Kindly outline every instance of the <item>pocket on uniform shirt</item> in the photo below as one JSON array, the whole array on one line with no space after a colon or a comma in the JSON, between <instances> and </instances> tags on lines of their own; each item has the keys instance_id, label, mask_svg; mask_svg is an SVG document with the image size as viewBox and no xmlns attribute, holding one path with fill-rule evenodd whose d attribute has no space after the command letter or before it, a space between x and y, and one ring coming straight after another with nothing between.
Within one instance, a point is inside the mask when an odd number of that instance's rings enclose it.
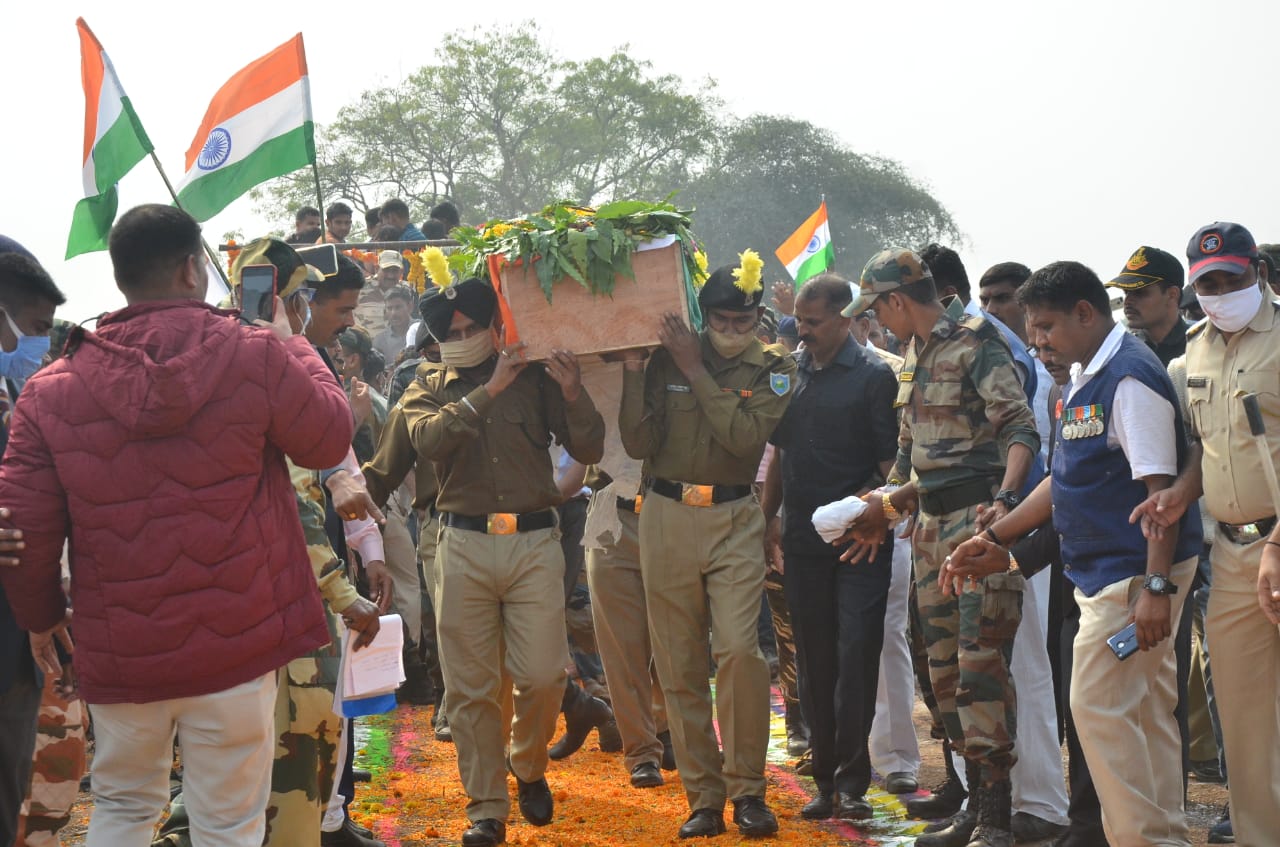
<instances>
[{"instance_id":1,"label":"pocket on uniform shirt","mask_svg":"<svg viewBox=\"0 0 1280 847\"><path fill-rule=\"evenodd\" d=\"M1013 640L1021 620L1025 579L1020 572L988 575L983 579L981 613L979 628L980 641L987 647Z\"/></svg>"},{"instance_id":2,"label":"pocket on uniform shirt","mask_svg":"<svg viewBox=\"0 0 1280 847\"><path fill-rule=\"evenodd\" d=\"M680 392L668 391L667 406L674 411L687 412L696 411L698 406L697 399L689 392Z\"/></svg>"},{"instance_id":3,"label":"pocket on uniform shirt","mask_svg":"<svg viewBox=\"0 0 1280 847\"><path fill-rule=\"evenodd\" d=\"M1188 411L1195 433L1203 437L1211 433L1212 429L1211 407L1210 402L1212 396L1213 382L1211 378L1188 375L1187 398Z\"/></svg>"},{"instance_id":4,"label":"pocket on uniform shirt","mask_svg":"<svg viewBox=\"0 0 1280 847\"><path fill-rule=\"evenodd\" d=\"M534 446L540 449L549 449L551 442L548 432L535 433L532 428L533 421L528 420L524 409L517 407L509 407L503 411L502 419L510 426L517 427Z\"/></svg>"},{"instance_id":5,"label":"pocket on uniform shirt","mask_svg":"<svg viewBox=\"0 0 1280 847\"><path fill-rule=\"evenodd\" d=\"M1250 370L1238 374L1236 382L1239 396L1252 394L1257 396L1260 409L1265 420L1274 420L1280 413L1280 371ZM1242 403L1233 403L1238 409L1239 420L1243 426L1247 426L1247 420Z\"/></svg>"}]
</instances>

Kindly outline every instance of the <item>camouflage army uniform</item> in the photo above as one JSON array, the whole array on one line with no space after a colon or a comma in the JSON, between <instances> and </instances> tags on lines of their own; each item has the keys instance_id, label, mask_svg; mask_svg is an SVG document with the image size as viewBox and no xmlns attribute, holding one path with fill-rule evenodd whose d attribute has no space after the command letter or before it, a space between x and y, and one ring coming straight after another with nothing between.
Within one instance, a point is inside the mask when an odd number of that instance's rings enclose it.
<instances>
[{"instance_id":1,"label":"camouflage army uniform","mask_svg":"<svg viewBox=\"0 0 1280 847\"><path fill-rule=\"evenodd\" d=\"M317 472L289 464L308 552L325 605L331 644L288 663L285 669L287 684L279 686L275 717L277 735L270 796L266 813L267 830L264 845L315 847L320 841L322 816L333 789L341 741L342 721L332 710L340 659L341 630L338 615L360 596L348 581L343 563L332 551L324 530L324 495ZM190 847L191 842L186 815L179 795L155 845Z\"/></svg>"},{"instance_id":2,"label":"camouflage army uniform","mask_svg":"<svg viewBox=\"0 0 1280 847\"><path fill-rule=\"evenodd\" d=\"M80 779L85 770L86 752L84 705L79 699L65 700L57 691L57 677L46 675L38 719L31 785L21 811L15 847L55 847L61 843L57 832L69 823L72 807L78 795Z\"/></svg>"},{"instance_id":3,"label":"camouflage army uniform","mask_svg":"<svg viewBox=\"0 0 1280 847\"><path fill-rule=\"evenodd\" d=\"M926 644L933 690L950 740L985 784L1006 781L1015 762L1016 699L1009 667L1014 636L1020 621L1024 578L1017 572L989 576L957 597L942 595L937 578L947 555L974 534L979 505L990 504L1003 478L1009 446L1019 442L1037 454L1040 439L1015 371L1010 351L997 329L982 318L966 317L955 300L937 320L927 340L912 338L900 377L897 404L901 412L898 458L893 476L902 482L915 475L920 505L913 540L913 563L921 626ZM851 306L866 309L875 296L932 275L913 252L892 250L874 256L862 274L862 297Z\"/></svg>"}]
</instances>

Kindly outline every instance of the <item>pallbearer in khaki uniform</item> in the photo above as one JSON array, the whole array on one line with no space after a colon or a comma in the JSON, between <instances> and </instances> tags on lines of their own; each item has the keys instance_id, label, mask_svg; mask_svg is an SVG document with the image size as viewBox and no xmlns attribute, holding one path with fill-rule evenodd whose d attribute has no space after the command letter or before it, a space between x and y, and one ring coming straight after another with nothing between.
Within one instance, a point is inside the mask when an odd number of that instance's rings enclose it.
<instances>
[{"instance_id":1,"label":"pallbearer in khaki uniform","mask_svg":"<svg viewBox=\"0 0 1280 847\"><path fill-rule=\"evenodd\" d=\"M738 266L724 266L710 276L698 298L709 329L698 336L675 314L664 315L658 332L663 345L644 368L636 357L626 363L619 426L624 446L632 457L645 460L646 489L639 524L641 563L657 670L666 701L676 760L693 813L678 833L682 838L712 836L724 831L723 808L726 797L734 799L734 819L743 834L754 836L776 833L777 820L764 802L770 674L757 642L756 626L764 586L763 515L751 489L766 443L789 403L795 363L781 347L766 347L754 337L761 311L760 258L747 250ZM717 669L717 712L724 749L723 765L713 726L706 651L708 632Z\"/></svg>"},{"instance_id":2,"label":"pallbearer in khaki uniform","mask_svg":"<svg viewBox=\"0 0 1280 847\"><path fill-rule=\"evenodd\" d=\"M1195 440L1188 466L1171 487L1151 498L1134 512L1147 529L1172 526L1203 492L1205 505L1218 526L1211 550L1213 576L1205 626L1213 657L1213 674L1229 777L1231 819L1238 843L1258 847L1280 844L1280 626L1280 531L1263 461L1248 424L1242 398L1256 394L1266 428L1268 461L1280 465L1280 310L1259 270L1258 250L1251 233L1239 224L1220 222L1201 228L1188 243L1189 279L1208 319L1187 332L1186 389L1191 434Z\"/></svg>"},{"instance_id":3,"label":"pallbearer in khaki uniform","mask_svg":"<svg viewBox=\"0 0 1280 847\"><path fill-rule=\"evenodd\" d=\"M552 819L553 801L543 773L564 690L567 652L563 582L564 561L555 526L554 506L559 500L548 449L552 436L584 465L601 460L605 424L581 385L581 373L573 354L557 350L545 364L529 364L519 344L496 351L491 324L497 301L493 290L479 279L469 279L427 299L421 310L429 332L440 341L443 368L425 375L422 392L406 392L401 404L411 440L421 459L433 462L440 485L437 506L442 526L438 548L436 605L443 671L448 692L448 709L471 821L461 843L481 847L504 842L509 805L506 780L508 765L518 780L520 813L531 823L544 826ZM510 765L503 757L508 734L499 703L502 668L506 668L515 688L515 716L510 728Z\"/></svg>"}]
</instances>

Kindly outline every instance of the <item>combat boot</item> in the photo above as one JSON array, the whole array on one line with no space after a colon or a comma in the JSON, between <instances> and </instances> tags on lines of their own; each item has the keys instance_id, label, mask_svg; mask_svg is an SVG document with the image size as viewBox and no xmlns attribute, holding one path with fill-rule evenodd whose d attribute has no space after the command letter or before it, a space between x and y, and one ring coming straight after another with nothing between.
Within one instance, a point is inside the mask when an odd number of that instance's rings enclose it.
<instances>
[{"instance_id":1,"label":"combat boot","mask_svg":"<svg viewBox=\"0 0 1280 847\"><path fill-rule=\"evenodd\" d=\"M949 820L928 826L916 841L917 847L966 847L972 837L979 818L982 796L971 789L968 794L969 800L967 808L956 811ZM966 762L966 776L971 786L978 784L979 770L977 765Z\"/></svg>"},{"instance_id":2,"label":"combat boot","mask_svg":"<svg viewBox=\"0 0 1280 847\"><path fill-rule=\"evenodd\" d=\"M975 794L979 799L978 824L967 847L1013 847L1015 840L1011 830L1011 782L1006 778L990 785L977 788Z\"/></svg>"},{"instance_id":3,"label":"combat boot","mask_svg":"<svg viewBox=\"0 0 1280 847\"><path fill-rule=\"evenodd\" d=\"M945 781L933 789L931 796L920 798L908 798L905 804L910 818L931 820L950 817L959 811L967 795L966 790L960 781L954 762L954 755L949 741L944 741L944 757L947 773Z\"/></svg>"},{"instance_id":4,"label":"combat boot","mask_svg":"<svg viewBox=\"0 0 1280 847\"><path fill-rule=\"evenodd\" d=\"M566 685L565 695L562 704L566 728L565 733L548 751L549 758L553 760L561 760L575 753L582 745L591 731L613 720L613 714L609 705L604 701L588 694L570 679Z\"/></svg>"}]
</instances>

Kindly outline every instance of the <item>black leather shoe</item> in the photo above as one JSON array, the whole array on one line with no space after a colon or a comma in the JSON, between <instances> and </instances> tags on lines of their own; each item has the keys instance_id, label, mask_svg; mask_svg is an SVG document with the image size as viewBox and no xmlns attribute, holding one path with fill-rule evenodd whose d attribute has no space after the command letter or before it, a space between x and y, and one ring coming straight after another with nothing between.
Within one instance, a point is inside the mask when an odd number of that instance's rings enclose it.
<instances>
[{"instance_id":1,"label":"black leather shoe","mask_svg":"<svg viewBox=\"0 0 1280 847\"><path fill-rule=\"evenodd\" d=\"M734 799L733 804L734 808L733 819L741 834L748 837L762 837L775 834L778 830L777 818L765 802L763 797L748 796Z\"/></svg>"},{"instance_id":2,"label":"black leather shoe","mask_svg":"<svg viewBox=\"0 0 1280 847\"><path fill-rule=\"evenodd\" d=\"M656 763L649 762L642 762L634 767L631 772L630 779L632 786L636 788L650 788L662 786L665 781Z\"/></svg>"},{"instance_id":3,"label":"black leather shoe","mask_svg":"<svg viewBox=\"0 0 1280 847\"><path fill-rule=\"evenodd\" d=\"M1011 831L1017 843L1026 843L1043 841L1053 839L1064 833L1067 828L1065 825L1055 824L1032 814L1019 811L1011 816Z\"/></svg>"},{"instance_id":4,"label":"black leather shoe","mask_svg":"<svg viewBox=\"0 0 1280 847\"><path fill-rule=\"evenodd\" d=\"M832 817L834 807L831 795L820 793L802 807L800 814L805 820L826 820Z\"/></svg>"},{"instance_id":5,"label":"black leather shoe","mask_svg":"<svg viewBox=\"0 0 1280 847\"><path fill-rule=\"evenodd\" d=\"M909 798L905 804L908 816L915 819L930 819L947 818L959 811L968 794L957 778L949 776L942 784L934 788L931 796L922 798Z\"/></svg>"},{"instance_id":6,"label":"black leather shoe","mask_svg":"<svg viewBox=\"0 0 1280 847\"><path fill-rule=\"evenodd\" d=\"M525 782L517 776L518 796L518 806L523 817L531 824L535 826L544 826L552 822L554 810L554 801L545 778L541 778L532 782Z\"/></svg>"},{"instance_id":7,"label":"black leather shoe","mask_svg":"<svg viewBox=\"0 0 1280 847\"><path fill-rule=\"evenodd\" d=\"M874 811L871 805L861 796L841 792L837 793L833 817L843 821L858 821L867 820L873 817Z\"/></svg>"},{"instance_id":8,"label":"black leather shoe","mask_svg":"<svg viewBox=\"0 0 1280 847\"><path fill-rule=\"evenodd\" d=\"M916 838L916 847L967 847L978 823L977 810L965 809L953 815L951 819L936 829L928 828Z\"/></svg>"},{"instance_id":9,"label":"black leather shoe","mask_svg":"<svg viewBox=\"0 0 1280 847\"><path fill-rule=\"evenodd\" d=\"M500 844L505 843L506 828L505 823L496 819L483 819L474 823L463 833L461 842L464 847L493 847Z\"/></svg>"},{"instance_id":10,"label":"black leather shoe","mask_svg":"<svg viewBox=\"0 0 1280 847\"><path fill-rule=\"evenodd\" d=\"M1107 847L1108 843L1103 830L1101 826L1073 825L1068 826L1060 836L1052 842L1052 847Z\"/></svg>"},{"instance_id":11,"label":"black leather shoe","mask_svg":"<svg viewBox=\"0 0 1280 847\"><path fill-rule=\"evenodd\" d=\"M615 720L611 719L597 728L597 735L600 751L606 753L615 753L623 751L624 745Z\"/></svg>"},{"instance_id":12,"label":"black leather shoe","mask_svg":"<svg viewBox=\"0 0 1280 847\"><path fill-rule=\"evenodd\" d=\"M662 732L656 736L663 746L663 751L660 765L661 769L669 771L676 770L676 763L671 736L669 731Z\"/></svg>"},{"instance_id":13,"label":"black leather shoe","mask_svg":"<svg viewBox=\"0 0 1280 847\"><path fill-rule=\"evenodd\" d=\"M357 783L367 783L371 781L372 775L370 771L365 769L355 768L353 771L353 781Z\"/></svg>"},{"instance_id":14,"label":"black leather shoe","mask_svg":"<svg viewBox=\"0 0 1280 847\"><path fill-rule=\"evenodd\" d=\"M579 693L572 694L573 702L564 709L566 732L548 751L549 758L553 760L561 760L570 756L580 748L592 730L607 724L613 720L613 712L609 705L602 699L588 695L570 681L569 685Z\"/></svg>"},{"instance_id":15,"label":"black leather shoe","mask_svg":"<svg viewBox=\"0 0 1280 847\"><path fill-rule=\"evenodd\" d=\"M678 837L682 839L709 837L714 837L724 833L726 829L722 811L713 809L700 809L694 811L678 831Z\"/></svg>"},{"instance_id":16,"label":"black leather shoe","mask_svg":"<svg viewBox=\"0 0 1280 847\"><path fill-rule=\"evenodd\" d=\"M371 837L365 837L356 830L352 821L348 817L340 829L332 832L322 832L320 841L321 847L385 847L384 842Z\"/></svg>"},{"instance_id":17,"label":"black leather shoe","mask_svg":"<svg viewBox=\"0 0 1280 847\"><path fill-rule=\"evenodd\" d=\"M357 823L349 817L346 820L347 825L358 834L368 839L374 839L375 837L372 830Z\"/></svg>"},{"instance_id":18,"label":"black leather shoe","mask_svg":"<svg viewBox=\"0 0 1280 847\"><path fill-rule=\"evenodd\" d=\"M918 781L916 777L909 772L893 772L886 775L884 783L885 791L892 794L912 793L918 790Z\"/></svg>"},{"instance_id":19,"label":"black leather shoe","mask_svg":"<svg viewBox=\"0 0 1280 847\"><path fill-rule=\"evenodd\" d=\"M440 715L436 720L434 724L434 736L437 741L448 743L453 743L453 739L452 732L446 715Z\"/></svg>"}]
</instances>

